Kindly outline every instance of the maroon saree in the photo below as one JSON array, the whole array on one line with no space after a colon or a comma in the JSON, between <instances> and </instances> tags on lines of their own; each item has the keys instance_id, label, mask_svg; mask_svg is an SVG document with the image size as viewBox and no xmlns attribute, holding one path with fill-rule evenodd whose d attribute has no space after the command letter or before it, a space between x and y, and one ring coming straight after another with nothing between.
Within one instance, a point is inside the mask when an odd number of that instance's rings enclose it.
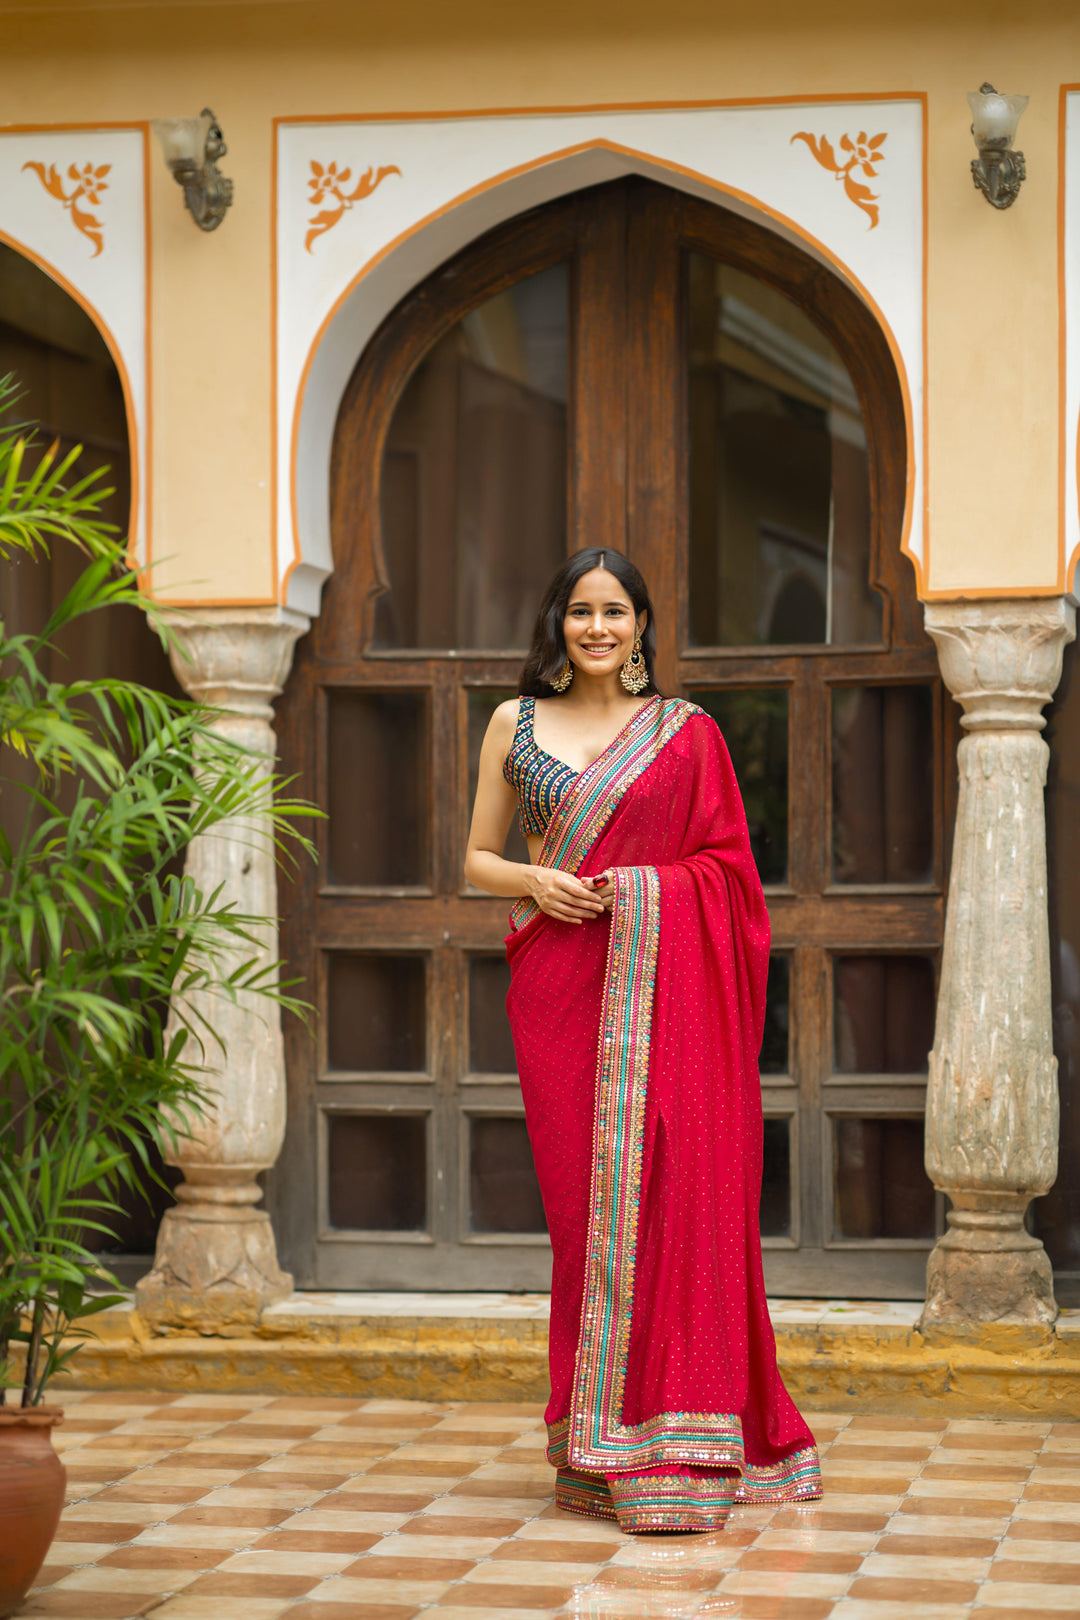
<instances>
[{"instance_id":1,"label":"maroon saree","mask_svg":"<svg viewBox=\"0 0 1080 1620\"><path fill-rule=\"evenodd\" d=\"M553 1246L548 1457L557 1470L556 1501L574 1511L615 1519L626 1530L711 1529L722 1523L734 1501L771 1503L818 1497L822 1491L814 1439L780 1380L764 1289L758 1224L763 1130L757 1061L762 1037L770 930L734 772L715 722L688 701L653 698L562 798L546 832L539 862L585 876L614 871L615 899L610 915L578 926L549 918L527 899L511 911L509 1011L530 1137Z\"/></svg>"}]
</instances>

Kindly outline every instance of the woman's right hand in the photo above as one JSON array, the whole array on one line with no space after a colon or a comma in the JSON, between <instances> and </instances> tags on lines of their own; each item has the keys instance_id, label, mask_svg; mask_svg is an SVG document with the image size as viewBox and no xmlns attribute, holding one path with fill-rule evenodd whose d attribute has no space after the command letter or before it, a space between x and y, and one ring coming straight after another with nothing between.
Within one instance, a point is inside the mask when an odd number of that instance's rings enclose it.
<instances>
[{"instance_id":1,"label":"woman's right hand","mask_svg":"<svg viewBox=\"0 0 1080 1620\"><path fill-rule=\"evenodd\" d=\"M543 913L557 919L577 924L601 916L605 909L602 901L574 876L554 868L534 867L529 870L526 879L527 891Z\"/></svg>"}]
</instances>

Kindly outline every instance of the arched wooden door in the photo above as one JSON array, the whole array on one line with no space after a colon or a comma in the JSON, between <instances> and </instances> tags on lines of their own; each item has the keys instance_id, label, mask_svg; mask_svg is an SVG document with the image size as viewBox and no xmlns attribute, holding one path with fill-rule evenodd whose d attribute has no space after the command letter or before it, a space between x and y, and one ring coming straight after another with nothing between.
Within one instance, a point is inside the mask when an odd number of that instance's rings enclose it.
<instances>
[{"instance_id":1,"label":"arched wooden door","mask_svg":"<svg viewBox=\"0 0 1080 1620\"><path fill-rule=\"evenodd\" d=\"M284 766L325 810L318 872L303 869L283 898L284 952L318 1010L316 1033L289 1027L290 1137L271 1190L283 1253L302 1285L335 1288L535 1288L547 1285L549 1254L504 1016L506 903L467 890L461 869L477 751L492 706L512 691L542 585L564 554L588 543L624 548L646 573L656 603L662 688L692 696L718 718L739 772L775 935L763 1068L767 1153L762 1215L770 1287L785 1292L917 1295L941 1214L922 1167L922 1115L943 914L947 713L900 540L905 460L902 398L887 344L864 304L817 261L742 216L634 178L588 190L514 219L477 242L406 297L369 344L346 391L336 429L332 474L335 571L280 708Z\"/></svg>"}]
</instances>

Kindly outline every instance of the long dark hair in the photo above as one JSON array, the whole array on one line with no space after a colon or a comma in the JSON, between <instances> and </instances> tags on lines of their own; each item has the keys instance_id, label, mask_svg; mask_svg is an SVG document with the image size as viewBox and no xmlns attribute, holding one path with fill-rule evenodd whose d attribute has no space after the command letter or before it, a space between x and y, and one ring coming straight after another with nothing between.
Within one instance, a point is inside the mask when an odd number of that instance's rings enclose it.
<instances>
[{"instance_id":1,"label":"long dark hair","mask_svg":"<svg viewBox=\"0 0 1080 1620\"><path fill-rule=\"evenodd\" d=\"M518 687L519 695L543 698L553 695L552 683L562 670L567 657L563 626L568 606L579 580L591 570L602 568L613 575L628 595L636 617L645 611L647 615L646 625L641 637L643 654L649 678L648 694L658 693L654 672L656 641L653 607L644 579L634 564L616 549L591 546L574 553L558 570L548 585L539 609L530 648L522 669Z\"/></svg>"}]
</instances>

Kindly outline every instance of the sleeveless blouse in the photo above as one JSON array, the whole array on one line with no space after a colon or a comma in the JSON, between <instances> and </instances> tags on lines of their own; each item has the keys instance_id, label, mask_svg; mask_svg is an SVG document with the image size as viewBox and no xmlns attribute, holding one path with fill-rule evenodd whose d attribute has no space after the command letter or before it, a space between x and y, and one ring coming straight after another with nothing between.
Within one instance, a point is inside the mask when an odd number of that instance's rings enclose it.
<instances>
[{"instance_id":1,"label":"sleeveless blouse","mask_svg":"<svg viewBox=\"0 0 1080 1620\"><path fill-rule=\"evenodd\" d=\"M503 775L517 793L522 829L526 835L543 835L559 803L579 775L565 763L537 747L533 732L535 698L524 695L520 700L518 721L513 741L503 766Z\"/></svg>"}]
</instances>

